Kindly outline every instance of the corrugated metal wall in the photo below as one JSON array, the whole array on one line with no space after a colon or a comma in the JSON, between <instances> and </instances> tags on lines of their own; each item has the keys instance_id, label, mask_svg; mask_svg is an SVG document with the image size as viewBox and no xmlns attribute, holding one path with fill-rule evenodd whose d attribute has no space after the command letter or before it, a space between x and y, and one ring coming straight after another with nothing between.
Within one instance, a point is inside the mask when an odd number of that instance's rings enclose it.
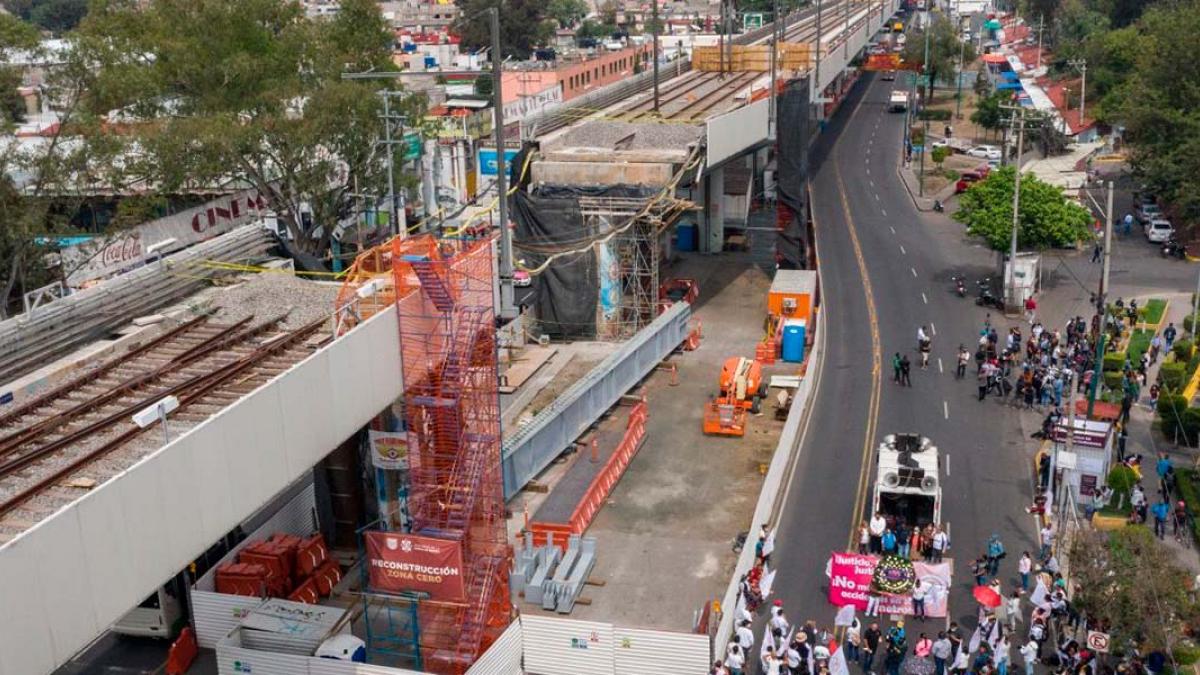
<instances>
[{"instance_id":1,"label":"corrugated metal wall","mask_svg":"<svg viewBox=\"0 0 1200 675\"><path fill-rule=\"evenodd\" d=\"M308 673L307 662L311 659L307 657L250 650L230 644L222 643L217 648L218 675L304 675Z\"/></svg>"},{"instance_id":2,"label":"corrugated metal wall","mask_svg":"<svg viewBox=\"0 0 1200 675\"><path fill-rule=\"evenodd\" d=\"M258 606L263 600L242 596L219 594L215 592L215 565L193 585L191 596L193 612L192 619L199 645L205 648L212 648L240 623L245 610ZM304 536L312 533L314 529L315 490L309 473L303 480L310 481L293 498L272 514L267 515L261 526L223 558L220 563L233 561L239 551L252 541L262 539L271 534L281 532ZM260 514L256 514L247 520L259 520ZM269 509L277 506L271 503Z\"/></svg>"},{"instance_id":3,"label":"corrugated metal wall","mask_svg":"<svg viewBox=\"0 0 1200 675\"><path fill-rule=\"evenodd\" d=\"M618 675L644 675L650 673L671 673L675 675L704 675L709 672L711 662L708 636L702 635L614 627L614 672Z\"/></svg>"},{"instance_id":4,"label":"corrugated metal wall","mask_svg":"<svg viewBox=\"0 0 1200 675\"><path fill-rule=\"evenodd\" d=\"M525 672L535 675L614 675L613 627L609 624L529 615L521 617Z\"/></svg>"},{"instance_id":5,"label":"corrugated metal wall","mask_svg":"<svg viewBox=\"0 0 1200 675\"><path fill-rule=\"evenodd\" d=\"M241 596L220 594L213 592L193 590L191 596L193 612L193 622L199 646L211 649L216 647L217 643L239 625L246 612L262 603L263 599Z\"/></svg>"},{"instance_id":6,"label":"corrugated metal wall","mask_svg":"<svg viewBox=\"0 0 1200 675\"><path fill-rule=\"evenodd\" d=\"M513 621L500 637L489 648L467 671L467 675L522 675L522 627L520 621Z\"/></svg>"}]
</instances>

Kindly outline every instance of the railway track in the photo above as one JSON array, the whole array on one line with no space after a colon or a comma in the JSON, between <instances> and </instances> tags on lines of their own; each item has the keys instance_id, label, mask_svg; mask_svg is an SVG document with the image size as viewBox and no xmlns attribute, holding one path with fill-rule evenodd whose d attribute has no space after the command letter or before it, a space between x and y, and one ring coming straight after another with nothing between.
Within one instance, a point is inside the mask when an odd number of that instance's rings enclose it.
<instances>
[{"instance_id":1,"label":"railway track","mask_svg":"<svg viewBox=\"0 0 1200 675\"><path fill-rule=\"evenodd\" d=\"M655 114L652 95L640 94L634 103L615 112L614 116L627 122L650 121L657 119L677 121L700 118L747 87L765 73L748 72L720 73L691 71L684 75L672 86L659 94L659 112ZM788 29L784 40L809 40L815 38L817 32L814 15L798 22ZM828 9L831 23L836 21L841 5ZM706 86L719 81L718 85L704 92ZM686 103L681 106L672 105L682 100ZM755 43L765 42L765 38Z\"/></svg>"},{"instance_id":2,"label":"railway track","mask_svg":"<svg viewBox=\"0 0 1200 675\"><path fill-rule=\"evenodd\" d=\"M312 352L327 337L314 337L327 321L323 318L291 331L278 331L279 316L251 326L249 318L232 325L216 325L203 320L188 321L136 349L0 417L0 540L15 534L79 495L79 487L90 487L133 463L143 453L158 447L156 442L138 437L158 430L142 429L131 420L133 414L169 395L179 399L179 407L170 417L171 430L178 432L197 424L279 374ZM62 483L73 480L75 487Z\"/></svg>"}]
</instances>

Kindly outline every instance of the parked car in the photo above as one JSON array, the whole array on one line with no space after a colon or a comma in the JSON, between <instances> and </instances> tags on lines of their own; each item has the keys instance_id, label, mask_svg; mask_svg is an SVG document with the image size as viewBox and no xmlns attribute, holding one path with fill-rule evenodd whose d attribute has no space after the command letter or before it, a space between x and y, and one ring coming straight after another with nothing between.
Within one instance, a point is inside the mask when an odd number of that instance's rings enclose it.
<instances>
[{"instance_id":1,"label":"parked car","mask_svg":"<svg viewBox=\"0 0 1200 675\"><path fill-rule=\"evenodd\" d=\"M1147 225L1153 220L1162 218L1163 214L1159 206L1154 203L1147 203L1143 202L1138 208L1136 213L1136 217L1139 222Z\"/></svg>"},{"instance_id":2,"label":"parked car","mask_svg":"<svg viewBox=\"0 0 1200 675\"><path fill-rule=\"evenodd\" d=\"M1002 153L1001 149L995 146L987 145L979 145L967 150L965 154L969 156L990 160L996 160L998 161L1002 159Z\"/></svg>"},{"instance_id":3,"label":"parked car","mask_svg":"<svg viewBox=\"0 0 1200 675\"><path fill-rule=\"evenodd\" d=\"M884 72L882 79L884 81L895 81L896 77L896 74L894 70L889 70Z\"/></svg>"},{"instance_id":4,"label":"parked car","mask_svg":"<svg viewBox=\"0 0 1200 675\"><path fill-rule=\"evenodd\" d=\"M955 185L955 194L960 194L964 192L974 183L982 180L985 176L973 171L969 171L963 173Z\"/></svg>"},{"instance_id":5,"label":"parked car","mask_svg":"<svg viewBox=\"0 0 1200 675\"><path fill-rule=\"evenodd\" d=\"M1173 238L1175 231L1170 221L1160 218L1156 218L1149 221L1145 228L1145 233L1148 240L1153 243L1163 243Z\"/></svg>"}]
</instances>

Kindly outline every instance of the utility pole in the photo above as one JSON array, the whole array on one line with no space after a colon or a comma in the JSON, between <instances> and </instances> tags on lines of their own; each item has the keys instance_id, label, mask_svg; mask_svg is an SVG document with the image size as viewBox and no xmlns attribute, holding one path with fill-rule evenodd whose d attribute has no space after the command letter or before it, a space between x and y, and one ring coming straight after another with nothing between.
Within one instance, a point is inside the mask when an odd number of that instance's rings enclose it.
<instances>
[{"instance_id":1,"label":"utility pole","mask_svg":"<svg viewBox=\"0 0 1200 675\"><path fill-rule=\"evenodd\" d=\"M1086 106L1086 81L1087 63L1086 59L1074 59L1067 62L1069 66L1080 71L1082 77L1081 86L1080 120L1081 126L1085 116Z\"/></svg>"},{"instance_id":2,"label":"utility pole","mask_svg":"<svg viewBox=\"0 0 1200 675\"><path fill-rule=\"evenodd\" d=\"M769 42L771 51L770 56L770 83L769 104L768 139L774 139L777 122L777 107L776 90L777 86L778 52L780 43L779 36L784 30L783 26L785 22L780 14L780 0L774 0L773 9L773 31Z\"/></svg>"},{"instance_id":3,"label":"utility pole","mask_svg":"<svg viewBox=\"0 0 1200 675\"><path fill-rule=\"evenodd\" d=\"M1097 298L1097 313L1100 317L1096 355L1096 362L1094 366L1092 382L1089 389L1087 413L1089 420L1093 414L1096 396L1099 389L1099 384L1103 377L1103 359L1106 352L1107 324L1107 303L1106 296L1109 285L1109 277L1113 222L1114 215L1113 210L1113 183L1109 180L1107 187L1104 246L1102 272L1100 283L1100 291Z\"/></svg>"},{"instance_id":4,"label":"utility pole","mask_svg":"<svg viewBox=\"0 0 1200 675\"><path fill-rule=\"evenodd\" d=\"M924 31L924 57L922 69L925 87L921 108L926 108L931 101L932 79L929 64L929 58L931 23L930 14L928 9L925 14ZM928 134L929 130L929 124L928 115L925 115L923 126L923 135L922 150L920 154L919 195L923 197L924 192L925 158L929 144Z\"/></svg>"},{"instance_id":5,"label":"utility pole","mask_svg":"<svg viewBox=\"0 0 1200 675\"><path fill-rule=\"evenodd\" d=\"M655 113L659 113L659 34L660 30L659 23L658 0L651 0L652 4L653 76L653 109Z\"/></svg>"},{"instance_id":6,"label":"utility pole","mask_svg":"<svg viewBox=\"0 0 1200 675\"><path fill-rule=\"evenodd\" d=\"M961 25L961 19L959 19L960 22L959 29L960 51L959 58L957 80L956 103L956 111L955 115L956 119L961 120L962 86L965 52L965 41Z\"/></svg>"},{"instance_id":7,"label":"utility pole","mask_svg":"<svg viewBox=\"0 0 1200 675\"><path fill-rule=\"evenodd\" d=\"M388 210L393 235L402 236L406 233L407 227L404 219L403 194L398 195L395 188L394 147L397 143L403 143L403 132L399 141L394 139L392 133L393 123L398 122L403 123L403 117L393 116L390 107L390 102L393 96L403 96L402 92L386 90L378 93L382 98L384 106L382 117L384 124L384 138L383 143L386 147L387 157Z\"/></svg>"},{"instance_id":8,"label":"utility pole","mask_svg":"<svg viewBox=\"0 0 1200 675\"><path fill-rule=\"evenodd\" d=\"M823 50L822 43L822 0L814 0L816 7L816 41L815 48L816 52L814 74L812 85L813 94L821 111L819 117L823 119L823 87L820 86L821 76L821 59Z\"/></svg>"},{"instance_id":9,"label":"utility pole","mask_svg":"<svg viewBox=\"0 0 1200 675\"><path fill-rule=\"evenodd\" d=\"M1017 146L1017 155L1015 172L1012 220L1012 227L1007 281L1008 303L1016 304L1016 279L1015 270L1018 241L1021 174L1021 158L1023 151L1023 145L1025 114L1025 109L1021 106L1020 111L1019 126L1017 115L1013 115L1012 122L1018 135Z\"/></svg>"},{"instance_id":10,"label":"utility pole","mask_svg":"<svg viewBox=\"0 0 1200 675\"><path fill-rule=\"evenodd\" d=\"M1042 39L1044 24L1044 14L1040 14L1039 17L1038 38L1037 49L1037 54L1036 69L1041 69L1042 49Z\"/></svg>"},{"instance_id":11,"label":"utility pole","mask_svg":"<svg viewBox=\"0 0 1200 675\"><path fill-rule=\"evenodd\" d=\"M505 138L503 108L502 83L503 78L499 18L499 7L489 8L492 46L491 53L493 86L494 132L497 156L497 175L496 180L499 215L500 237L499 273L500 281L500 319L514 319L517 313L513 283L514 265L513 257L512 234L509 224L507 201L507 171L505 159Z\"/></svg>"}]
</instances>

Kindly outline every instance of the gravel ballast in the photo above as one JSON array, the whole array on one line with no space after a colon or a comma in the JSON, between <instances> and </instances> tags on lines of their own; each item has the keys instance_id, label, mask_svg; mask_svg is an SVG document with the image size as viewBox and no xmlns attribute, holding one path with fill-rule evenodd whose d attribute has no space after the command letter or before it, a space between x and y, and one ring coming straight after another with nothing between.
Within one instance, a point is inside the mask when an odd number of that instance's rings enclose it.
<instances>
[{"instance_id":1,"label":"gravel ballast","mask_svg":"<svg viewBox=\"0 0 1200 675\"><path fill-rule=\"evenodd\" d=\"M254 316L256 322L287 313L287 317L281 325L286 328L297 328L323 316L332 316L339 287L335 284L304 280L289 274L279 273L260 273L237 285L209 290L201 302L201 306L210 305L217 310L213 320L223 323L234 323L250 315Z\"/></svg>"},{"instance_id":2,"label":"gravel ballast","mask_svg":"<svg viewBox=\"0 0 1200 675\"><path fill-rule=\"evenodd\" d=\"M548 144L548 151L577 147L600 148L612 149L618 141L635 134L631 142L622 148L630 150L681 149L699 140L703 134L703 127L673 123L635 123L619 121L591 121L571 129L565 134Z\"/></svg>"}]
</instances>

